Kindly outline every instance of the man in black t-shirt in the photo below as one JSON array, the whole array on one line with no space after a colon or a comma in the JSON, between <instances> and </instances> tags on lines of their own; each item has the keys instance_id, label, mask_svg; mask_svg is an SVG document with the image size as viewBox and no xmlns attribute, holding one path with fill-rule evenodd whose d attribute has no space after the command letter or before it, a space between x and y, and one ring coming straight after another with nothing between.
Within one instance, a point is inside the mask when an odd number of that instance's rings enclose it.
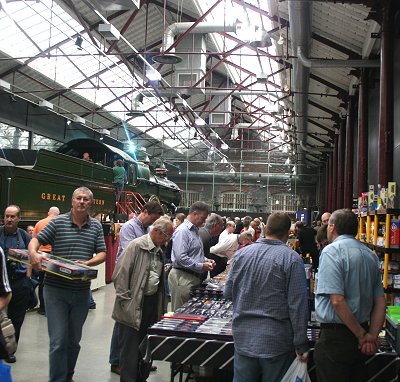
<instances>
[{"instance_id":1,"label":"man in black t-shirt","mask_svg":"<svg viewBox=\"0 0 400 382\"><path fill-rule=\"evenodd\" d=\"M318 255L318 250L315 239L316 231L312 227L308 227L302 222L296 222L295 226L295 230L299 244L300 253L304 258L308 254L310 254L313 264L314 269L317 270L319 262Z\"/></svg>"}]
</instances>

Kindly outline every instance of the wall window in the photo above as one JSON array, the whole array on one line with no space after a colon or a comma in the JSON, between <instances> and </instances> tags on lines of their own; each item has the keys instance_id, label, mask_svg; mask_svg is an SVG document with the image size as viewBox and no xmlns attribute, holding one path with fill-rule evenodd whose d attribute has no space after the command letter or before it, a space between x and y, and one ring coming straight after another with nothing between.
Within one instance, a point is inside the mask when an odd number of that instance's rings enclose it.
<instances>
[{"instance_id":1,"label":"wall window","mask_svg":"<svg viewBox=\"0 0 400 382\"><path fill-rule=\"evenodd\" d=\"M297 197L295 195L289 194L275 194L270 196L270 208L271 212L284 212L293 213L297 211L298 209Z\"/></svg>"},{"instance_id":2,"label":"wall window","mask_svg":"<svg viewBox=\"0 0 400 382\"><path fill-rule=\"evenodd\" d=\"M226 192L221 194L221 210L230 211L246 211L248 206L248 194L246 193L232 192Z\"/></svg>"},{"instance_id":3,"label":"wall window","mask_svg":"<svg viewBox=\"0 0 400 382\"><path fill-rule=\"evenodd\" d=\"M1 144L0 147L4 149L28 149L30 136L29 131L23 130L10 125L4 123L0 123L0 140ZM32 143L31 147L36 150L41 149L49 149L47 150L55 151L58 147L62 145L62 142L57 141L43 136L38 134L32 133Z\"/></svg>"},{"instance_id":4,"label":"wall window","mask_svg":"<svg viewBox=\"0 0 400 382\"><path fill-rule=\"evenodd\" d=\"M29 146L29 132L0 122L0 136L1 148L6 149L27 149Z\"/></svg>"},{"instance_id":5,"label":"wall window","mask_svg":"<svg viewBox=\"0 0 400 382\"><path fill-rule=\"evenodd\" d=\"M180 204L181 207L189 208L193 203L199 201L200 199L200 192L193 191L189 191L189 189L187 192L183 191L182 194L182 196Z\"/></svg>"},{"instance_id":6,"label":"wall window","mask_svg":"<svg viewBox=\"0 0 400 382\"><path fill-rule=\"evenodd\" d=\"M39 149L47 149L52 151L56 151L62 144L62 142L57 141L53 139L45 137L41 135L33 133L33 138L32 149L38 150Z\"/></svg>"}]
</instances>

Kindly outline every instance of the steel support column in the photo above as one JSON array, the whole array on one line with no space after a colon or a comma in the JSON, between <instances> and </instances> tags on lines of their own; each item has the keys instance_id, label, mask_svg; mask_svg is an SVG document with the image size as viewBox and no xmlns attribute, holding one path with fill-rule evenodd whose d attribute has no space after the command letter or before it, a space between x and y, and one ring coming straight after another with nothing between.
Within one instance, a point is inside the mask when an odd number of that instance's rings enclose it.
<instances>
[{"instance_id":1,"label":"steel support column","mask_svg":"<svg viewBox=\"0 0 400 382\"><path fill-rule=\"evenodd\" d=\"M380 115L379 119L378 162L378 182L385 188L388 182L393 180L393 45L394 23L393 0L385 0L383 3L383 9L381 43L381 61L380 84Z\"/></svg>"},{"instance_id":2,"label":"steel support column","mask_svg":"<svg viewBox=\"0 0 400 382\"><path fill-rule=\"evenodd\" d=\"M353 177L354 145L353 133L354 131L353 127L354 121L354 96L350 96L348 106L348 113L346 122L345 145L345 159L344 182L344 201L343 208L352 208L353 190Z\"/></svg>"},{"instance_id":3,"label":"steel support column","mask_svg":"<svg viewBox=\"0 0 400 382\"><path fill-rule=\"evenodd\" d=\"M338 182L337 183L338 177L338 136L335 136L334 141L333 159L332 162L332 198L331 196L332 211L337 209L337 204L336 197Z\"/></svg>"},{"instance_id":4,"label":"steel support column","mask_svg":"<svg viewBox=\"0 0 400 382\"><path fill-rule=\"evenodd\" d=\"M327 176L328 180L327 197L327 210L332 212L333 208L332 201L333 185L332 178L333 180L333 153L329 155L328 164L328 169Z\"/></svg>"},{"instance_id":5,"label":"steel support column","mask_svg":"<svg viewBox=\"0 0 400 382\"><path fill-rule=\"evenodd\" d=\"M330 188L329 183L329 159L328 159L325 164L324 174L325 178L325 188L322 192L325 194L321 195L321 200L323 200L323 205L320 212L323 213L322 211L328 211L328 204L329 206L328 199L328 193Z\"/></svg>"},{"instance_id":6,"label":"steel support column","mask_svg":"<svg viewBox=\"0 0 400 382\"><path fill-rule=\"evenodd\" d=\"M361 71L361 75L359 87L358 117L358 130L357 139L358 143L357 158L357 197L360 197L362 192L367 192L368 172L368 73L369 69L363 68Z\"/></svg>"},{"instance_id":7,"label":"steel support column","mask_svg":"<svg viewBox=\"0 0 400 382\"><path fill-rule=\"evenodd\" d=\"M336 209L340 209L343 208L344 190L344 156L345 150L344 146L345 142L345 127L346 121L344 120L340 120L339 135L337 138L338 145L337 148L337 176L336 199Z\"/></svg>"}]
</instances>

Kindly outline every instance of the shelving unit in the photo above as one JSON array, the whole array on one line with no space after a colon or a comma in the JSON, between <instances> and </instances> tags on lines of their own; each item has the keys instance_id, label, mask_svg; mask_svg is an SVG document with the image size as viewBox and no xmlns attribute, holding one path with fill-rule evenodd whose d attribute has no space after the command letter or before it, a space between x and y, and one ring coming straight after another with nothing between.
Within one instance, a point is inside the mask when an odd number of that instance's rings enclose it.
<instances>
[{"instance_id":1,"label":"shelving unit","mask_svg":"<svg viewBox=\"0 0 400 382\"><path fill-rule=\"evenodd\" d=\"M379 256L383 256L383 285L386 293L400 293L400 289L391 288L388 286L389 264L390 256L394 254L400 254L400 247L391 248L390 241L391 221L392 217L400 215L400 209L388 209L382 210L359 213L359 222L358 239L364 243L370 248Z\"/></svg>"}]
</instances>

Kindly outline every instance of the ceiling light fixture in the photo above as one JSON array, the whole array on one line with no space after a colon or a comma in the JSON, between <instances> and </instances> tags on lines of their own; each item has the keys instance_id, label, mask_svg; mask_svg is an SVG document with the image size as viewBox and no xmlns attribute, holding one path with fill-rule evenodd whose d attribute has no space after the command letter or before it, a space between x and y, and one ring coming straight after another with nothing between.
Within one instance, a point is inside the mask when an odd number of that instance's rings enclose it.
<instances>
[{"instance_id":1,"label":"ceiling light fixture","mask_svg":"<svg viewBox=\"0 0 400 382\"><path fill-rule=\"evenodd\" d=\"M206 124L205 120L202 118L199 117L195 118L194 124L197 126L205 126Z\"/></svg>"},{"instance_id":2,"label":"ceiling light fixture","mask_svg":"<svg viewBox=\"0 0 400 382\"><path fill-rule=\"evenodd\" d=\"M162 76L161 76L160 72L153 68L149 68L151 69L148 69L146 74L147 78L151 81L157 81L161 80Z\"/></svg>"},{"instance_id":3,"label":"ceiling light fixture","mask_svg":"<svg viewBox=\"0 0 400 382\"><path fill-rule=\"evenodd\" d=\"M163 53L165 54L160 54L155 56L152 58L153 62L156 62L162 64L171 65L176 64L182 61L182 59L180 56L170 53Z\"/></svg>"},{"instance_id":4,"label":"ceiling light fixture","mask_svg":"<svg viewBox=\"0 0 400 382\"><path fill-rule=\"evenodd\" d=\"M277 42L277 44L282 45L283 45L285 40L282 34L280 34L280 36Z\"/></svg>"},{"instance_id":5,"label":"ceiling light fixture","mask_svg":"<svg viewBox=\"0 0 400 382\"><path fill-rule=\"evenodd\" d=\"M228 150L229 148L229 147L226 143L222 143L221 148L223 150Z\"/></svg>"},{"instance_id":6,"label":"ceiling light fixture","mask_svg":"<svg viewBox=\"0 0 400 382\"><path fill-rule=\"evenodd\" d=\"M1 89L10 91L11 89L11 84L5 81L0 79L0 87Z\"/></svg>"},{"instance_id":7,"label":"ceiling light fixture","mask_svg":"<svg viewBox=\"0 0 400 382\"><path fill-rule=\"evenodd\" d=\"M82 125L85 125L85 121L86 123L85 119L79 116L75 116L74 118L74 122L78 123Z\"/></svg>"}]
</instances>

